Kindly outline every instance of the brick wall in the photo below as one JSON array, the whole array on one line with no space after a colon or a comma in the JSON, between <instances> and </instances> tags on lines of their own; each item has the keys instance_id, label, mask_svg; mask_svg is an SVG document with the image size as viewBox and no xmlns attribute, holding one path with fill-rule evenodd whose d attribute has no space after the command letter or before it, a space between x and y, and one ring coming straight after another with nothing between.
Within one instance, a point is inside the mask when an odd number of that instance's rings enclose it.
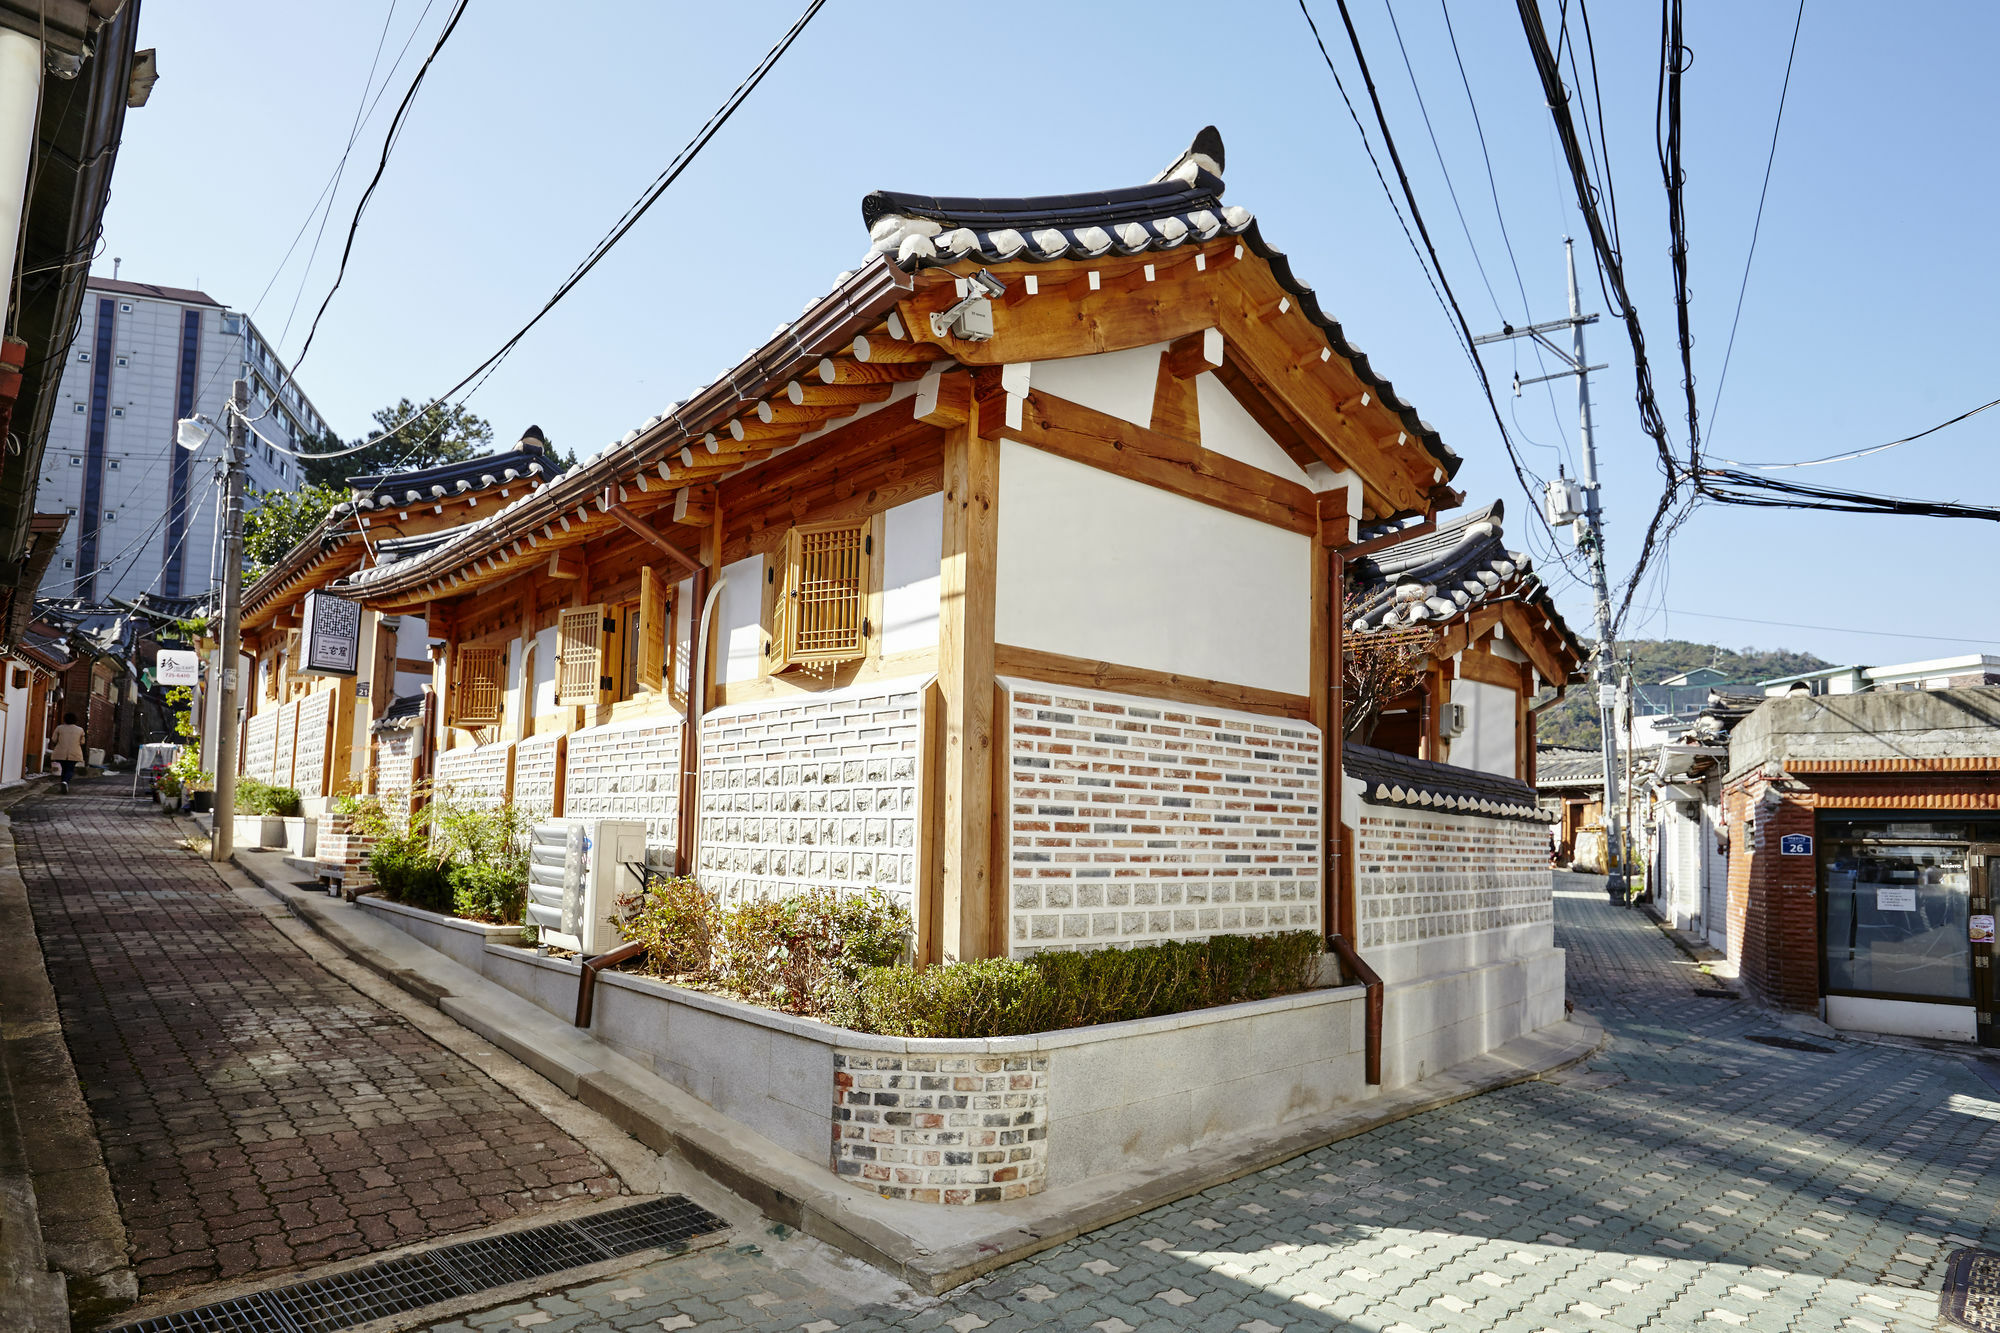
<instances>
[{"instance_id":1,"label":"brick wall","mask_svg":"<svg viewBox=\"0 0 2000 1333\"><path fill-rule=\"evenodd\" d=\"M1355 828L1355 894L1362 953L1408 944L1518 931L1522 927L1552 927L1553 920L1547 825L1538 821L1424 811L1407 813L1363 803ZM1473 951L1480 961L1490 960L1491 949Z\"/></svg>"},{"instance_id":2,"label":"brick wall","mask_svg":"<svg viewBox=\"0 0 2000 1333\"><path fill-rule=\"evenodd\" d=\"M1816 895L1817 857L1781 855L1779 842L1784 834L1816 832L1814 794L1800 784L1773 785L1754 772L1725 786L1724 809L1731 837L1729 868L1729 936L1732 947L1740 946L1739 968L1744 985L1768 1003L1792 1010L1818 1012L1820 943Z\"/></svg>"},{"instance_id":3,"label":"brick wall","mask_svg":"<svg viewBox=\"0 0 2000 1333\"><path fill-rule=\"evenodd\" d=\"M531 821L550 819L556 809L557 781L565 749L566 737L561 733L549 733L521 739L515 745L514 804Z\"/></svg>"},{"instance_id":4,"label":"brick wall","mask_svg":"<svg viewBox=\"0 0 2000 1333\"><path fill-rule=\"evenodd\" d=\"M730 706L706 715L701 734L701 819L698 866L703 885L727 900L788 895L809 887L878 888L910 905L914 901L919 796L917 780L924 678L911 678L807 696ZM568 765L573 782L579 763L573 737Z\"/></svg>"},{"instance_id":5,"label":"brick wall","mask_svg":"<svg viewBox=\"0 0 2000 1333\"><path fill-rule=\"evenodd\" d=\"M1012 952L1152 942L1164 939L1319 928L1320 733L1307 723L1007 680L1010 769L1005 799L1012 824L1005 875L1010 886Z\"/></svg>"},{"instance_id":6,"label":"brick wall","mask_svg":"<svg viewBox=\"0 0 2000 1333\"><path fill-rule=\"evenodd\" d=\"M321 866L338 867L342 870L342 890L345 895L372 888L373 882L365 865L374 840L354 831L352 816L329 814L319 818L315 846L315 862Z\"/></svg>"},{"instance_id":7,"label":"brick wall","mask_svg":"<svg viewBox=\"0 0 2000 1333\"><path fill-rule=\"evenodd\" d=\"M999 1202L1041 1192L1047 1177L1047 1055L930 1057L835 1051L834 1168L839 1175L877 1189L885 1197L950 1204Z\"/></svg>"},{"instance_id":8,"label":"brick wall","mask_svg":"<svg viewBox=\"0 0 2000 1333\"><path fill-rule=\"evenodd\" d=\"M611 818L644 820L647 831L648 865L664 870L672 867L678 836L678 791L681 762L681 721L677 714L660 714L570 733L566 740L564 818ZM552 785L554 756L551 750L543 761L548 765L543 781Z\"/></svg>"},{"instance_id":9,"label":"brick wall","mask_svg":"<svg viewBox=\"0 0 2000 1333\"><path fill-rule=\"evenodd\" d=\"M299 790L304 798L327 795L327 766L334 691L326 688L298 702L295 749L291 785Z\"/></svg>"},{"instance_id":10,"label":"brick wall","mask_svg":"<svg viewBox=\"0 0 2000 1333\"><path fill-rule=\"evenodd\" d=\"M496 742L484 745L458 748L442 752L437 756L434 773L434 785L441 791L448 791L455 801L476 807L495 808L505 806L509 802L513 757L513 742Z\"/></svg>"}]
</instances>

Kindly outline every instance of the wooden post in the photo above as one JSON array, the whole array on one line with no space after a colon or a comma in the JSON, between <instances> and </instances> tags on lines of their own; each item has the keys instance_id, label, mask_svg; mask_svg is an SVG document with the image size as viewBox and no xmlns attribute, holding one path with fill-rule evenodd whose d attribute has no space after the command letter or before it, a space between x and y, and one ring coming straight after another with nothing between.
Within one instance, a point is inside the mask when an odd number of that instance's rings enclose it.
<instances>
[{"instance_id":1,"label":"wooden post","mask_svg":"<svg viewBox=\"0 0 2000 1333\"><path fill-rule=\"evenodd\" d=\"M690 635L683 717L677 805L676 872L682 875L694 874L699 797L699 731L705 697L704 661L707 645L704 641L702 616L711 583L710 568L702 568L692 576L689 600Z\"/></svg>"},{"instance_id":2,"label":"wooden post","mask_svg":"<svg viewBox=\"0 0 2000 1333\"><path fill-rule=\"evenodd\" d=\"M977 402L970 404L965 421L948 429L944 442L944 511L941 574L938 679L942 698L943 858L939 946L944 958L963 960L992 955L998 907L993 876L991 822L993 800L995 602L999 442L980 437Z\"/></svg>"}]
</instances>

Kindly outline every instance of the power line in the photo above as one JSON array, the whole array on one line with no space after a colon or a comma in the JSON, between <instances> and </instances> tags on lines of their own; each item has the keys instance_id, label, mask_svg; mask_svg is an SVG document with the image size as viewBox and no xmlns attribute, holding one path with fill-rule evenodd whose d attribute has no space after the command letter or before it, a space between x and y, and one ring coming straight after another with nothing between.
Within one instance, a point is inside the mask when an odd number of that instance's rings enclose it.
<instances>
[{"instance_id":1,"label":"power line","mask_svg":"<svg viewBox=\"0 0 2000 1333\"><path fill-rule=\"evenodd\" d=\"M294 375L308 354L321 319L342 284L362 217L370 200L382 177L405 122L410 107L437 57L452 36L470 0L458 0L428 56L418 70L392 118L384 139L376 170L356 206L335 278L314 319L299 353L294 360L289 374Z\"/></svg>"},{"instance_id":2,"label":"power line","mask_svg":"<svg viewBox=\"0 0 2000 1333\"><path fill-rule=\"evenodd\" d=\"M1656 146L1668 203L1669 253L1673 273L1679 353L1682 365L1688 435L1688 468L1697 475L1700 469L1699 418L1692 358L1692 339L1688 275L1688 248L1684 198L1685 172L1682 159L1681 87L1692 54L1683 42L1683 0L1667 0L1663 7L1660 92L1656 105ZM1663 138L1660 119L1663 106L1665 116Z\"/></svg>"},{"instance_id":3,"label":"power line","mask_svg":"<svg viewBox=\"0 0 2000 1333\"><path fill-rule=\"evenodd\" d=\"M1757 209L1724 358L1710 410L1710 433L1712 437L1731 359L1752 264L1761 228L1761 221L1767 196L1796 54L1805 5L1804 0L1800 0L1793 33Z\"/></svg>"},{"instance_id":4,"label":"power line","mask_svg":"<svg viewBox=\"0 0 2000 1333\"><path fill-rule=\"evenodd\" d=\"M1665 610L1674 615L1736 623L1859 635L1869 637L1909 640L1992 645L2000 644L2000 640L1989 640L1967 637L1904 633L1855 629L1851 626L1833 626L1773 621L1765 617L1737 617L1708 612L1699 612L1660 606L1645 609L1657 611Z\"/></svg>"},{"instance_id":5,"label":"power line","mask_svg":"<svg viewBox=\"0 0 2000 1333\"><path fill-rule=\"evenodd\" d=\"M1808 467L1855 460L1877 454L1926 437L1999 406L2000 399L1995 399L1912 435L1885 443L1814 459L1793 462L1773 463L1757 463L1718 458L1714 461L1734 466L1759 470L1781 470Z\"/></svg>"}]
</instances>

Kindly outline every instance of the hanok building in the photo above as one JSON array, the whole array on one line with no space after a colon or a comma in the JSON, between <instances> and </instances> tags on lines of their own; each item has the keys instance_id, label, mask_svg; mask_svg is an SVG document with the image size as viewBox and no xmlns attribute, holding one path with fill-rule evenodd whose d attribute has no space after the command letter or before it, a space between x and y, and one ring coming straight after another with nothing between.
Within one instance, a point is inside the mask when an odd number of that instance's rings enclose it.
<instances>
[{"instance_id":1,"label":"hanok building","mask_svg":"<svg viewBox=\"0 0 2000 1333\"><path fill-rule=\"evenodd\" d=\"M433 778L472 798L511 802L534 816L643 818L653 865L690 871L724 897L875 885L911 905L923 962L1288 929L1337 932L1356 942L1389 984L1386 1079L1405 1082L1562 1017L1562 956L1553 946L1545 835L1522 780L1521 699L1574 671L1574 653L1523 565L1489 561L1479 603L1446 624L1436 677L1500 685L1495 739L1460 743L1505 772L1452 769L1442 740L1410 762L1442 796L1388 805L1342 764L1342 598L1347 554L1404 541L1462 499L1448 484L1460 461L1354 346L1241 207L1223 203L1221 139L1211 129L1152 183L1085 195L1014 200L870 194L866 260L714 383L645 421L564 477L481 501L454 526L387 541L329 530L250 595L261 660L290 649L275 608L309 584L363 604L373 625L423 626L433 666L430 710L396 704ZM344 771L391 783L388 732ZM251 721L253 757L286 742L261 716Z\"/></svg>"}]
</instances>

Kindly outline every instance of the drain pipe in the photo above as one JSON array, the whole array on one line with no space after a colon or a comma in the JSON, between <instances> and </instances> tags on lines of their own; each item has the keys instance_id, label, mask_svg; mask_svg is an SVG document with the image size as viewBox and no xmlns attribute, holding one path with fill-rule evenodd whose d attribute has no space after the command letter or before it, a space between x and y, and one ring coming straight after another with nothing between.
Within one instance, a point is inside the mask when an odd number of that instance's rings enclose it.
<instances>
[{"instance_id":1,"label":"drain pipe","mask_svg":"<svg viewBox=\"0 0 2000 1333\"><path fill-rule=\"evenodd\" d=\"M1381 1051L1384 1003L1384 985L1380 977L1359 955L1344 935L1335 934L1329 937L1328 945L1345 969L1365 987L1365 1083L1377 1086L1381 1085Z\"/></svg>"},{"instance_id":2,"label":"drain pipe","mask_svg":"<svg viewBox=\"0 0 2000 1333\"><path fill-rule=\"evenodd\" d=\"M592 1024L595 986L598 972L609 967L613 967L645 953L646 945L639 941L630 941L615 949L583 960L580 973L576 1007L573 1025L587 1030Z\"/></svg>"}]
</instances>

